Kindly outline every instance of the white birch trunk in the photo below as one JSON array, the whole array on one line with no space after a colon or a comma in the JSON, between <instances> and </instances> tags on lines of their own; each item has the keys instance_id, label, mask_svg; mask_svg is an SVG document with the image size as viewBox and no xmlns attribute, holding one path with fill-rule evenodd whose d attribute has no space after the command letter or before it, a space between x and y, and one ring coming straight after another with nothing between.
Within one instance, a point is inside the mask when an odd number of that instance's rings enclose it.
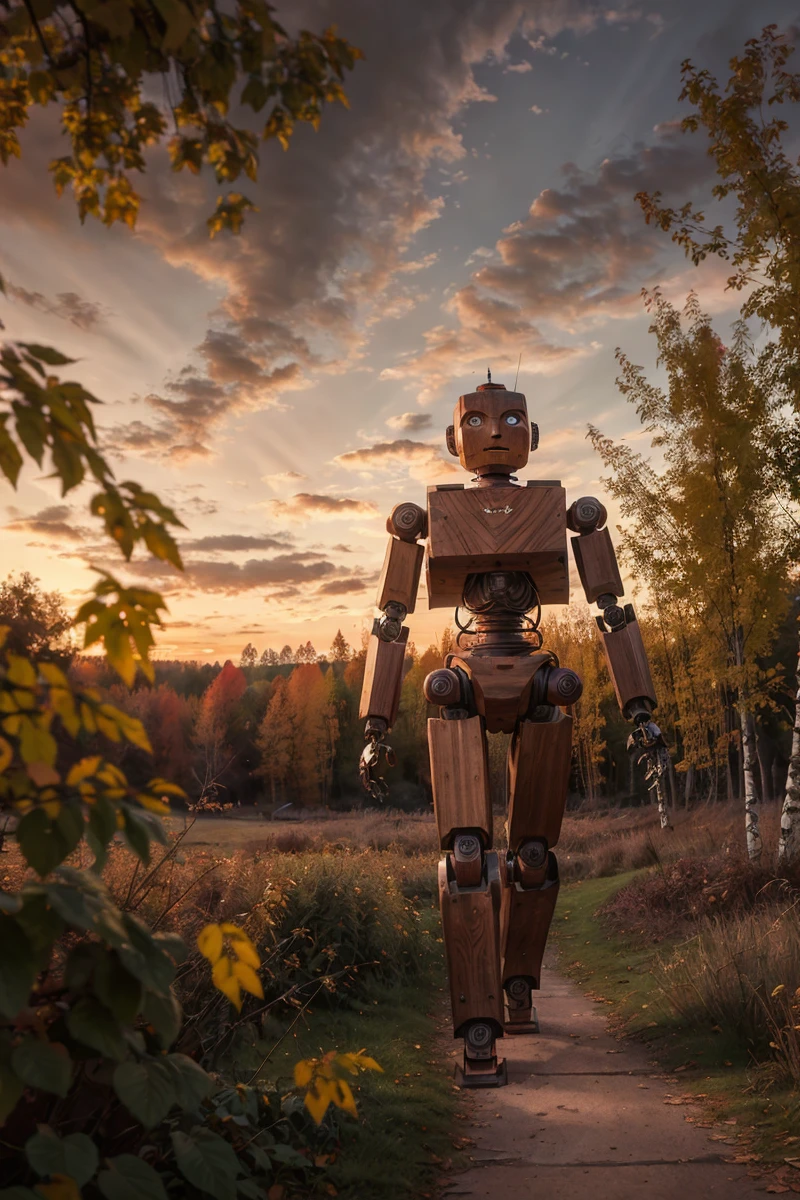
<instances>
[{"instance_id":1,"label":"white birch trunk","mask_svg":"<svg viewBox=\"0 0 800 1200\"><path fill-rule=\"evenodd\" d=\"M745 812L746 843L748 856L751 861L756 862L760 859L763 847L759 826L758 800L755 775L757 767L755 744L755 725L753 713L744 708L740 708L740 716Z\"/></svg>"},{"instance_id":2,"label":"white birch trunk","mask_svg":"<svg viewBox=\"0 0 800 1200\"><path fill-rule=\"evenodd\" d=\"M781 823L778 846L778 862L787 863L795 857L800 849L800 650L799 648L797 666L797 685L796 702L791 753L781 818Z\"/></svg>"}]
</instances>

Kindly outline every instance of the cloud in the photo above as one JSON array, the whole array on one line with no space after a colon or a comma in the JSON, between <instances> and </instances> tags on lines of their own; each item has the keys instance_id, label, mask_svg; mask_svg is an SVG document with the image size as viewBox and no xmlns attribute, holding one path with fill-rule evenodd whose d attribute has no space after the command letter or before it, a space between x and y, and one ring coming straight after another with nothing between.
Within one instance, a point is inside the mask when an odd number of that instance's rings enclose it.
<instances>
[{"instance_id":1,"label":"cloud","mask_svg":"<svg viewBox=\"0 0 800 1200\"><path fill-rule=\"evenodd\" d=\"M504 69L505 73L526 73L532 70L532 65L529 61L525 60L518 63L512 63L507 65Z\"/></svg>"},{"instance_id":2,"label":"cloud","mask_svg":"<svg viewBox=\"0 0 800 1200\"><path fill-rule=\"evenodd\" d=\"M335 464L348 470L371 472L378 470L385 471L403 467L412 478L423 480L456 474L458 469L454 465L441 457L437 446L408 439L398 439L391 442L378 443L340 454L333 460Z\"/></svg>"},{"instance_id":3,"label":"cloud","mask_svg":"<svg viewBox=\"0 0 800 1200\"><path fill-rule=\"evenodd\" d=\"M411 287L393 298L392 285L399 276L411 285L417 271L431 265L432 255L407 258L414 238L439 218L449 202L431 186L432 167L455 167L467 156L458 122L467 106L496 99L475 80L474 67L492 57L499 62L517 31L532 38L587 27L583 0L494 0L490 5L473 0L409 0L401 13L365 0L343 0L336 13L339 29L365 51L366 59L346 81L350 110L328 107L318 133L300 127L286 156L273 142L262 147L259 182L246 187L259 212L247 222L243 236L208 240L205 219L219 190L211 178L184 180L154 156L150 159L137 235L154 246L170 265L190 270L224 294L207 332L184 370L141 400L147 411L139 419L155 430L148 445L138 424L121 431L127 448L158 453L178 461L212 455L214 428L234 412L280 404L322 372L343 372L359 362L374 324L370 314L403 315L421 300ZM318 0L299 0L292 8L292 24L318 27L323 18ZM600 9L589 26L603 21Z\"/></svg>"},{"instance_id":4,"label":"cloud","mask_svg":"<svg viewBox=\"0 0 800 1200\"><path fill-rule=\"evenodd\" d=\"M107 314L102 305L86 300L73 291L58 294L54 301L37 291L31 291L8 280L6 286L7 295L36 310L68 321L84 331L92 331L105 320Z\"/></svg>"},{"instance_id":5,"label":"cloud","mask_svg":"<svg viewBox=\"0 0 800 1200\"><path fill-rule=\"evenodd\" d=\"M200 551L231 551L275 550L286 549L287 543L285 538L277 538L273 536L254 536L229 534L225 535L208 536L183 543L181 549L189 550L193 553Z\"/></svg>"},{"instance_id":6,"label":"cloud","mask_svg":"<svg viewBox=\"0 0 800 1200\"><path fill-rule=\"evenodd\" d=\"M530 111L537 115L543 115L549 113L550 109L544 109L538 105L535 104L531 106Z\"/></svg>"},{"instance_id":7,"label":"cloud","mask_svg":"<svg viewBox=\"0 0 800 1200\"><path fill-rule=\"evenodd\" d=\"M310 556L300 553L279 554L271 558L250 559L241 564L231 561L202 560L187 562L183 573L155 560L132 561L125 570L139 577L166 581L173 589L184 591L218 592L232 595L258 588L284 587L288 585L302 586L319 582L336 573L337 567L327 560L307 561Z\"/></svg>"},{"instance_id":8,"label":"cloud","mask_svg":"<svg viewBox=\"0 0 800 1200\"><path fill-rule=\"evenodd\" d=\"M333 546L331 550L342 553L353 553L352 547L342 543L340 543Z\"/></svg>"},{"instance_id":9,"label":"cloud","mask_svg":"<svg viewBox=\"0 0 800 1200\"><path fill-rule=\"evenodd\" d=\"M298 493L287 501L271 500L271 506L276 515L283 516L293 519L301 519L307 516L333 517L359 515L375 515L378 510L375 504L370 501L318 494Z\"/></svg>"},{"instance_id":10,"label":"cloud","mask_svg":"<svg viewBox=\"0 0 800 1200\"><path fill-rule=\"evenodd\" d=\"M11 532L26 533L44 536L51 541L85 541L93 535L91 530L76 523L71 508L66 505L53 505L42 509L28 517L18 517L6 524L4 528Z\"/></svg>"},{"instance_id":11,"label":"cloud","mask_svg":"<svg viewBox=\"0 0 800 1200\"><path fill-rule=\"evenodd\" d=\"M562 168L562 186L543 190L533 201L526 216L507 227L496 243L493 261L485 261L443 306L447 321L432 327L423 335L424 347L382 372L382 379L406 380L421 404L430 402L451 379L488 361L510 369L521 351L527 372L553 373L595 350L594 329L608 321L637 315L641 310L641 286L661 279L664 243L645 222L633 196L640 190L660 190L684 197L714 171L703 146L683 139L672 124L657 128L653 145L639 144L627 153L608 158L592 170L582 170L570 162Z\"/></svg>"},{"instance_id":12,"label":"cloud","mask_svg":"<svg viewBox=\"0 0 800 1200\"><path fill-rule=\"evenodd\" d=\"M432 421L431 414L417 411L418 412L406 412L402 414L388 418L386 424L397 431L411 432L428 427Z\"/></svg>"},{"instance_id":13,"label":"cloud","mask_svg":"<svg viewBox=\"0 0 800 1200\"><path fill-rule=\"evenodd\" d=\"M328 581L317 588L316 595L340 595L365 591L372 581L361 578L353 577L347 577L341 579Z\"/></svg>"},{"instance_id":14,"label":"cloud","mask_svg":"<svg viewBox=\"0 0 800 1200\"><path fill-rule=\"evenodd\" d=\"M286 485L293 485L309 478L304 474L293 470L284 472L265 475L261 477L263 482L266 482L271 489L275 491L279 491Z\"/></svg>"}]
</instances>

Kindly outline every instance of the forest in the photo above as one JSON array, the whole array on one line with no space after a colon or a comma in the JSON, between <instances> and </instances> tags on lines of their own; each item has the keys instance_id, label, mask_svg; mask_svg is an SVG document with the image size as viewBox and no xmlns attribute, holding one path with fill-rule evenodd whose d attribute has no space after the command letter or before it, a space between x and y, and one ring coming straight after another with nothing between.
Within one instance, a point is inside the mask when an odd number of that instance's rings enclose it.
<instances>
[{"instance_id":1,"label":"forest","mask_svg":"<svg viewBox=\"0 0 800 1200\"><path fill-rule=\"evenodd\" d=\"M148 772L173 779L186 793L188 806L206 811L253 805L267 816L280 807L350 809L368 803L358 784L358 759L363 747L363 723L358 717L366 648L350 646L339 631L327 653L318 653L310 643L261 651L248 642L237 664L154 660L155 682L127 690L103 660L72 652L65 636L70 622L58 593L44 593L31 576L0 583L0 621L10 627L18 645L67 663L75 684L99 687L110 702L142 721L152 747L152 757L128 743L117 748L117 760L134 782L144 782ZM670 750L669 797L673 807L687 808L700 801L736 801L744 796L743 746L733 690L723 682L727 664L699 621L672 619L663 607L645 606L641 625L659 696L658 718ZM552 612L543 625L544 645L581 675L585 692L572 710L575 729L569 807L593 810L638 806L650 800L645 775L625 749L630 728L619 712L592 616L586 604L575 604L568 610ZM771 598L771 625L753 667L756 785L759 800L768 804L783 799L791 752L794 699L793 677L800 582L787 561L785 575ZM421 650L409 641L399 718L390 739L399 761L389 777L391 807L423 811L432 805L426 731L426 720L437 712L422 696L422 681L455 647L452 629L445 626L439 641ZM497 802L502 805L507 736L489 735L491 769Z\"/></svg>"}]
</instances>

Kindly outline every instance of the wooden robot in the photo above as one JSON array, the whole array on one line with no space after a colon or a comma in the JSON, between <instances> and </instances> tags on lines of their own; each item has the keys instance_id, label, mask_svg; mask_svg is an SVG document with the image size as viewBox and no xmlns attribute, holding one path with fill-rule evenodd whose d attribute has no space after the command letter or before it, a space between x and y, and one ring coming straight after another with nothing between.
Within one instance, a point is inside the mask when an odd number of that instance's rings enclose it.
<instances>
[{"instance_id":1,"label":"wooden robot","mask_svg":"<svg viewBox=\"0 0 800 1200\"><path fill-rule=\"evenodd\" d=\"M382 755L391 766L394 756L384 740L397 716L408 633L403 618L413 612L424 558L429 607L455 607L459 649L424 680L424 695L441 713L428 722L433 799L441 850L439 890L455 1037L464 1039L464 1060L456 1075L465 1086L498 1086L506 1082L505 1062L497 1056L496 1041L500 1036L537 1029L532 993L539 988L543 954L560 884L554 848L558 842L571 768L572 717L565 712L582 694L582 680L544 648L538 627L542 604L568 604L567 530L587 600L601 609L597 620L621 711L635 723L629 745L648 754L658 780L666 751L651 714L657 700L632 605L620 605L623 587L602 504L589 496L566 508L565 491L557 481L516 482L513 472L523 467L538 443L538 427L529 421L525 396L492 381L459 398L447 437L448 449L474 477L474 487L452 484L428 487L427 512L414 503L397 504L387 522L390 538L376 600L381 612L369 640L360 714L367 721L361 768L362 782L375 798L387 794L380 772ZM493 850L493 816L487 759L486 731L511 734L507 771L507 849ZM462 609L471 615L465 625L458 615Z\"/></svg>"}]
</instances>

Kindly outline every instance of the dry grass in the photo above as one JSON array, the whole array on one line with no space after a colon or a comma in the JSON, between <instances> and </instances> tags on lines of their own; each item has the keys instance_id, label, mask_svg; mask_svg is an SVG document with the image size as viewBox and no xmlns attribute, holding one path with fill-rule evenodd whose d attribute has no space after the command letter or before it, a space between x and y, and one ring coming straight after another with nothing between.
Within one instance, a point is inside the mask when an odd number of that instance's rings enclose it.
<instances>
[{"instance_id":1,"label":"dry grass","mask_svg":"<svg viewBox=\"0 0 800 1200\"><path fill-rule=\"evenodd\" d=\"M670 1007L689 1024L705 1024L736 1035L757 1060L772 1059L778 1075L788 1084L800 1084L800 1044L797 1007L800 994L800 924L796 900L782 907L776 905L740 915L703 921L699 934L675 948L666 959L657 959L653 970L657 982Z\"/></svg>"}]
</instances>

